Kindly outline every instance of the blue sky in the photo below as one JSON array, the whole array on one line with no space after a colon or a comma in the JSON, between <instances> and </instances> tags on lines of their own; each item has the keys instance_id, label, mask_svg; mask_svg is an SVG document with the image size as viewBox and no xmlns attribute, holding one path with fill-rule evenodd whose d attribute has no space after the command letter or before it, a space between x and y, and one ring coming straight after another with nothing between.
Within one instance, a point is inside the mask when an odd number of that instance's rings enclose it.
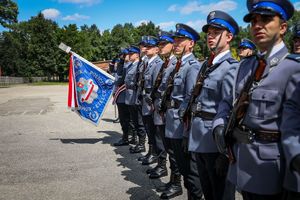
<instances>
[{"instance_id":1,"label":"blue sky","mask_svg":"<svg viewBox=\"0 0 300 200\"><path fill-rule=\"evenodd\" d=\"M27 21L32 16L36 16L38 12L42 12L46 18L52 19L58 23L60 27L69 24L74 23L80 26L84 24L91 25L96 24L101 31L108 29L112 29L114 25L130 22L137 26L143 22L151 21L160 26L164 30L174 30L175 24L178 23L185 23L193 27L199 31L206 21L206 17L210 10L222 10L227 12L236 19L240 26L244 26L246 25L242 20L243 16L247 13L246 4L246 0L191 0L153 0L149 1L143 0L129 0L125 1L119 0L13 0L19 5L19 21ZM291 0L297 10L300 10L300 2L297 0Z\"/></svg>"}]
</instances>

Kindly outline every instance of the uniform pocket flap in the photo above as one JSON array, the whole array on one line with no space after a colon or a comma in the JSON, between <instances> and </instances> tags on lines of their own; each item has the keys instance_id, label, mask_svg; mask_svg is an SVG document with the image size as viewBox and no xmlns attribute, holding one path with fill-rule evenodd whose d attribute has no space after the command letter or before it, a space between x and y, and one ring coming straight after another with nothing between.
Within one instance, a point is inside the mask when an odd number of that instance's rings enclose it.
<instances>
[{"instance_id":1,"label":"uniform pocket flap","mask_svg":"<svg viewBox=\"0 0 300 200\"><path fill-rule=\"evenodd\" d=\"M145 80L150 80L151 79L151 75L145 75Z\"/></svg>"},{"instance_id":2,"label":"uniform pocket flap","mask_svg":"<svg viewBox=\"0 0 300 200\"><path fill-rule=\"evenodd\" d=\"M174 85L181 85L183 81L181 80L183 79L176 78L174 81Z\"/></svg>"},{"instance_id":3,"label":"uniform pocket flap","mask_svg":"<svg viewBox=\"0 0 300 200\"><path fill-rule=\"evenodd\" d=\"M277 145L275 144L271 144L267 145L259 145L258 148L259 153L259 157L264 160L275 160L279 158L280 156L279 150Z\"/></svg>"},{"instance_id":4,"label":"uniform pocket flap","mask_svg":"<svg viewBox=\"0 0 300 200\"><path fill-rule=\"evenodd\" d=\"M204 87L214 90L218 89L217 88L217 82L213 81L209 81L209 82L204 83Z\"/></svg>"},{"instance_id":5,"label":"uniform pocket flap","mask_svg":"<svg viewBox=\"0 0 300 200\"><path fill-rule=\"evenodd\" d=\"M278 100L279 92L275 90L254 90L252 95L252 99L254 100L267 101L272 102L276 102Z\"/></svg>"}]
</instances>

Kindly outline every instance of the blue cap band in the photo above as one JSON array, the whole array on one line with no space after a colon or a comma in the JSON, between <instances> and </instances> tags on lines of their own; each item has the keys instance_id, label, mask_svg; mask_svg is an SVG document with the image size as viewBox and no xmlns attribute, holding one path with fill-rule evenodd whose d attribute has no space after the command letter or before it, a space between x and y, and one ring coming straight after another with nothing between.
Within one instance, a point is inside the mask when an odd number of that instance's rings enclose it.
<instances>
[{"instance_id":1,"label":"blue cap band","mask_svg":"<svg viewBox=\"0 0 300 200\"><path fill-rule=\"evenodd\" d=\"M140 50L136 48L131 47L128 49L129 53L140 53Z\"/></svg>"},{"instance_id":2,"label":"blue cap band","mask_svg":"<svg viewBox=\"0 0 300 200\"><path fill-rule=\"evenodd\" d=\"M146 45L155 46L157 45L157 41L152 39L146 41Z\"/></svg>"},{"instance_id":3,"label":"blue cap band","mask_svg":"<svg viewBox=\"0 0 300 200\"><path fill-rule=\"evenodd\" d=\"M298 36L300 36L300 31L297 31L296 34Z\"/></svg>"},{"instance_id":4,"label":"blue cap band","mask_svg":"<svg viewBox=\"0 0 300 200\"><path fill-rule=\"evenodd\" d=\"M196 38L190 33L183 29L177 29L179 30L175 33L178 35L180 35L191 39L195 41L196 41Z\"/></svg>"},{"instance_id":5,"label":"blue cap band","mask_svg":"<svg viewBox=\"0 0 300 200\"><path fill-rule=\"evenodd\" d=\"M160 36L159 40L162 41L166 41L171 43L175 43L174 42L173 38L170 37L165 35L161 35L163 36Z\"/></svg>"},{"instance_id":6,"label":"blue cap band","mask_svg":"<svg viewBox=\"0 0 300 200\"><path fill-rule=\"evenodd\" d=\"M121 49L121 54L128 54L128 49L123 49L122 51Z\"/></svg>"},{"instance_id":7,"label":"blue cap band","mask_svg":"<svg viewBox=\"0 0 300 200\"><path fill-rule=\"evenodd\" d=\"M222 19L216 18L213 19L208 22L208 24L216 23L214 24L220 24L224 26L234 35L235 35L236 31L231 24L226 21Z\"/></svg>"},{"instance_id":8,"label":"blue cap band","mask_svg":"<svg viewBox=\"0 0 300 200\"><path fill-rule=\"evenodd\" d=\"M240 43L239 47L244 47L252 49L254 49L254 47L250 44L246 42L241 42L243 43Z\"/></svg>"},{"instance_id":9,"label":"blue cap band","mask_svg":"<svg viewBox=\"0 0 300 200\"><path fill-rule=\"evenodd\" d=\"M287 21L287 17L288 18L286 13L284 9L282 7L275 3L271 2L260 2L258 3L253 5L253 9L262 8L270 8L275 11L279 13L285 21L286 19Z\"/></svg>"}]
</instances>

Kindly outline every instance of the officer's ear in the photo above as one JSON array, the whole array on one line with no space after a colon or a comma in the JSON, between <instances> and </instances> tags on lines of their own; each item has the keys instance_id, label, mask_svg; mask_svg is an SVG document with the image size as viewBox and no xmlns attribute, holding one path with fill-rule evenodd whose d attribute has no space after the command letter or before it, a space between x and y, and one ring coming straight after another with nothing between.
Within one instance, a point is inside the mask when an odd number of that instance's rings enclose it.
<instances>
[{"instance_id":1,"label":"officer's ear","mask_svg":"<svg viewBox=\"0 0 300 200\"><path fill-rule=\"evenodd\" d=\"M283 36L286 34L288 27L288 25L286 21L280 18L279 17L280 29L280 35Z\"/></svg>"},{"instance_id":2,"label":"officer's ear","mask_svg":"<svg viewBox=\"0 0 300 200\"><path fill-rule=\"evenodd\" d=\"M234 36L233 35L232 33L226 30L225 29L226 33L226 40L228 44L232 41Z\"/></svg>"},{"instance_id":3,"label":"officer's ear","mask_svg":"<svg viewBox=\"0 0 300 200\"><path fill-rule=\"evenodd\" d=\"M189 40L189 44L188 42L190 48L193 48L195 44L195 41L193 40Z\"/></svg>"}]
</instances>

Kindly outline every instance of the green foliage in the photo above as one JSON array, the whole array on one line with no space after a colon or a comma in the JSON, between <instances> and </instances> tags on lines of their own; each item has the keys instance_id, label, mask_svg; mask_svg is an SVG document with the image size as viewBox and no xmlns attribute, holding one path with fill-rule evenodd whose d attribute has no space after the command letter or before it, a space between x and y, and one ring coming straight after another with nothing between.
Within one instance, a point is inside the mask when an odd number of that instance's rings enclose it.
<instances>
[{"instance_id":1,"label":"green foliage","mask_svg":"<svg viewBox=\"0 0 300 200\"><path fill-rule=\"evenodd\" d=\"M18 8L17 4L11 0L1 0L0 3L0 24L4 27L9 27L11 23L12 24L17 22Z\"/></svg>"}]
</instances>

